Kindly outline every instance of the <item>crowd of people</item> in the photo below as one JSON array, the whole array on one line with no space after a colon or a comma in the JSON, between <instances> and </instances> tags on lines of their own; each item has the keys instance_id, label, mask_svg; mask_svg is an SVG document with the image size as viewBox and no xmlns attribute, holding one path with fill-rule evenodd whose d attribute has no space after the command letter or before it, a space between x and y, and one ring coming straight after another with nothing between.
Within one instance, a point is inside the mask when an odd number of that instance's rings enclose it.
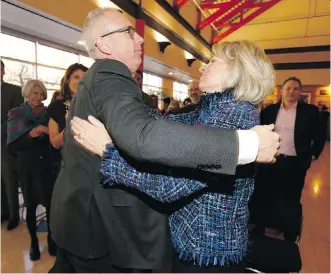
<instances>
[{"instance_id":1,"label":"crowd of people","mask_svg":"<svg viewBox=\"0 0 331 274\"><path fill-rule=\"evenodd\" d=\"M40 253L36 227L36 208L40 204L46 208L48 231L48 252L57 259L50 273L85 272L148 272L154 270L170 272L244 272L246 255L249 248L248 234L249 202L252 195L258 208L281 202L284 209L292 203L299 203L306 173L312 161L318 159L325 142L325 126L315 106L300 102L301 80L295 77L287 78L282 84L282 101L267 107L260 113L258 107L275 87L275 75L272 64L260 46L250 41L223 42L213 46L213 56L209 63L200 68L201 79L190 83L188 89L189 97L181 103L169 97L163 98L163 109L158 109L158 96L145 94L142 89L143 74L138 68L142 59L141 44L145 41L136 33L126 16L114 8L100 8L90 12L86 19L83 30L84 45L90 57L96 60L90 69L78 63L68 67L62 80L60 92L55 92L48 108L41 103L48 98L46 87L40 80L29 80L22 89L4 82L5 65L1 62L2 146L2 206L2 220L9 220L7 230L13 230L19 223L17 188L20 184L27 212L27 226L31 239L30 260L40 259ZM291 242L294 236L287 232L284 237Z\"/></svg>"}]
</instances>

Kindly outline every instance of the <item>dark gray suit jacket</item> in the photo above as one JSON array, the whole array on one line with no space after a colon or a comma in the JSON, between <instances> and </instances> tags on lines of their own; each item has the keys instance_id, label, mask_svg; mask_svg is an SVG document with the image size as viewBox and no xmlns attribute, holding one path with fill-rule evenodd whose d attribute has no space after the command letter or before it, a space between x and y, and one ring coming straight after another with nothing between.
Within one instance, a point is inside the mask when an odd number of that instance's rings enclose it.
<instances>
[{"instance_id":1,"label":"dark gray suit jacket","mask_svg":"<svg viewBox=\"0 0 331 274\"><path fill-rule=\"evenodd\" d=\"M131 189L123 187L103 188L100 183L100 168L101 160L76 144L70 131L70 123L67 122L62 151L63 158L61 170L54 188L51 211L51 227L53 238L60 247L84 259L94 258L109 255L113 263L119 267L153 269L170 266L172 250L166 214L162 214L163 208L154 201L152 202L142 194ZM237 135L235 131L225 130L208 127L195 127L152 118L148 114L142 102L142 95L128 68L118 61L106 60L97 60L86 73L71 104L69 122L75 115L86 120L89 114L101 120L109 131L117 147L131 157L142 162L181 167L197 168L227 174L234 174L237 164L238 152Z\"/></svg>"},{"instance_id":2,"label":"dark gray suit jacket","mask_svg":"<svg viewBox=\"0 0 331 274\"><path fill-rule=\"evenodd\" d=\"M21 87L4 82L1 85L1 123L2 127L6 125L8 117L7 118L8 111L14 108L19 106L24 102L24 98L22 96L21 91ZM7 131L2 129L2 133L4 133Z\"/></svg>"},{"instance_id":3,"label":"dark gray suit jacket","mask_svg":"<svg viewBox=\"0 0 331 274\"><path fill-rule=\"evenodd\" d=\"M1 153L2 161L10 161L10 165L15 165L15 158L13 154L9 150L7 147L7 129L8 111L14 108L20 106L24 102L24 98L22 96L21 91L21 87L4 82L1 85Z\"/></svg>"}]
</instances>

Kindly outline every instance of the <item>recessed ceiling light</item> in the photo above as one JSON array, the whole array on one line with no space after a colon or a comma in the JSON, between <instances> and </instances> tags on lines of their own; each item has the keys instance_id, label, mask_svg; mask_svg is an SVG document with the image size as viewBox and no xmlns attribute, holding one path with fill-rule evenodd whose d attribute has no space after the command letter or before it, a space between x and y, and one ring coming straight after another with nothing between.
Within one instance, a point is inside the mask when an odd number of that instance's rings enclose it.
<instances>
[{"instance_id":1,"label":"recessed ceiling light","mask_svg":"<svg viewBox=\"0 0 331 274\"><path fill-rule=\"evenodd\" d=\"M85 44L83 40L82 42L81 40L77 42L78 44L83 45Z\"/></svg>"},{"instance_id":2,"label":"recessed ceiling light","mask_svg":"<svg viewBox=\"0 0 331 274\"><path fill-rule=\"evenodd\" d=\"M170 75L171 75L175 74L172 72L167 73Z\"/></svg>"},{"instance_id":3,"label":"recessed ceiling light","mask_svg":"<svg viewBox=\"0 0 331 274\"><path fill-rule=\"evenodd\" d=\"M194 81L190 79L187 81L191 82Z\"/></svg>"}]
</instances>

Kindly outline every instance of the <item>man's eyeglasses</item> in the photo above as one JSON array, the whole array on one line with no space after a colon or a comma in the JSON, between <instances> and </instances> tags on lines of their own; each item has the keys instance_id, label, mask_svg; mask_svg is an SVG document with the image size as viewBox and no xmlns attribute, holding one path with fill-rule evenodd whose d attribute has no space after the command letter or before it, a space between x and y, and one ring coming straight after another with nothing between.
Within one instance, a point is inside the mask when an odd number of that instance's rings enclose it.
<instances>
[{"instance_id":1,"label":"man's eyeglasses","mask_svg":"<svg viewBox=\"0 0 331 274\"><path fill-rule=\"evenodd\" d=\"M195 91L196 92L200 90L199 88L193 88L195 89L191 88L189 90L190 92Z\"/></svg>"},{"instance_id":2,"label":"man's eyeglasses","mask_svg":"<svg viewBox=\"0 0 331 274\"><path fill-rule=\"evenodd\" d=\"M101 36L102 38L112 34L117 33L128 32L132 40L133 38L134 40L134 35L136 31L132 26L126 26L128 27L124 27L114 31L108 33Z\"/></svg>"}]
</instances>

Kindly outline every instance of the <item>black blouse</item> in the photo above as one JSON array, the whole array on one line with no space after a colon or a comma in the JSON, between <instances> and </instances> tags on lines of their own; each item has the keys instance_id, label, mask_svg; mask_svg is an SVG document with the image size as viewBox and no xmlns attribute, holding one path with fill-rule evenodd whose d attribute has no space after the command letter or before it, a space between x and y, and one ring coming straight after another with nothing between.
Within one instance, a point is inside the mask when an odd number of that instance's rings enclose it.
<instances>
[{"instance_id":1,"label":"black blouse","mask_svg":"<svg viewBox=\"0 0 331 274\"><path fill-rule=\"evenodd\" d=\"M66 115L67 108L67 104L66 102L62 100L58 100L48 106L48 111L50 118L51 118L58 124L59 132L61 132L64 130L66 123L65 115ZM61 149L55 149L52 145L51 152L51 156L53 164L59 165L62 159L61 154Z\"/></svg>"}]
</instances>

